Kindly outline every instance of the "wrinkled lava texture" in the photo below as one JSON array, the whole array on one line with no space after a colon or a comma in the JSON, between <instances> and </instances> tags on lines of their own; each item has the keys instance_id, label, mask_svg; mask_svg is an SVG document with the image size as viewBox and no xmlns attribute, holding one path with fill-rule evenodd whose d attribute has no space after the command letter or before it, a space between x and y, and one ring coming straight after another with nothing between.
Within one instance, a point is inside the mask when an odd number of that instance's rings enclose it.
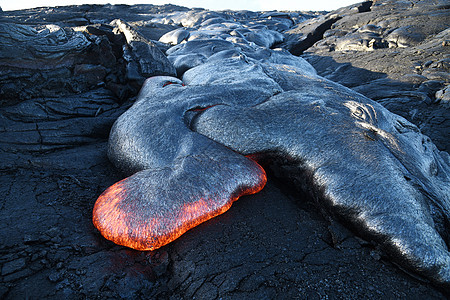
<instances>
[{"instance_id":1,"label":"wrinkled lava texture","mask_svg":"<svg viewBox=\"0 0 450 300\"><path fill-rule=\"evenodd\" d=\"M325 14L306 12L217 12L166 5L88 5L0 12L0 159L2 199L0 203L0 298L194 298L274 298L445 298L445 286L448 282L448 153L449 129L449 8L445 1L369 1ZM142 234L151 224L164 239L142 239ZM92 209L96 228L114 242L152 251L132 250L106 240L92 224ZM107 214L124 226L118 227L95 218Z\"/></svg>"}]
</instances>

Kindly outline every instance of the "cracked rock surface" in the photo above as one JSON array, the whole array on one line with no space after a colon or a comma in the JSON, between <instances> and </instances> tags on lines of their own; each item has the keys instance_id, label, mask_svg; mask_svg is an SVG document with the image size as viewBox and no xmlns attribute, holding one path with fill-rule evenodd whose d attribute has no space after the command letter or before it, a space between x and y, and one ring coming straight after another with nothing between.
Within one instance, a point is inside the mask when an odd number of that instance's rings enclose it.
<instances>
[{"instance_id":1,"label":"cracked rock surface","mask_svg":"<svg viewBox=\"0 0 450 300\"><path fill-rule=\"evenodd\" d=\"M445 299L443 291L401 271L372 244L360 239L337 222L324 217L308 198L271 174L267 185L259 194L240 198L227 213L208 221L189 231L171 244L151 252L136 251L116 245L104 239L92 225L92 209L97 198L105 189L124 177L108 160L106 153L109 130L115 120L132 105L143 78L150 76L145 66L160 66L153 75L184 72L206 57L197 56L177 66L175 50L182 51L182 45L161 56L172 45L201 35L199 28L227 21L234 24L222 30L234 29L236 39L246 45L238 50L245 53L245 47L277 46L281 35L306 19L318 15L297 13L212 12L169 5L163 6L84 5L8 12L0 12L0 37L14 46L24 35L48 42L33 44L38 51L27 52L28 46L13 51L5 41L0 47L0 194L0 298L11 299L25 298L74 299L85 298L160 299L201 298L251 299L330 298L400 298ZM323 51L318 42L303 55L313 65L319 74L352 88L379 102L419 126L443 150L448 150L448 91L446 77L447 32L436 23L426 32L410 33L412 24L395 19L392 15L413 14L414 10L442 16L449 8L435 1L397 1L373 1L376 3L339 10L343 16L332 25L345 32L357 24L354 35L379 36L371 45L392 46L371 51L350 49L351 42L341 42L341 50ZM115 20L126 23L143 46L133 47ZM279 51L276 58L262 50L252 60L278 59L303 64ZM57 59L38 56L50 45L57 45ZM394 19L391 32L380 31L382 20ZM175 29L183 30L166 40L159 38ZM150 53L159 53L148 63L139 59ZM346 34L325 32L323 36L335 39ZM269 35L260 33L261 26L271 30ZM225 56L235 56L235 49L229 48ZM376 11L380 16L367 21ZM400 79L407 76L407 85Z\"/></svg>"}]
</instances>

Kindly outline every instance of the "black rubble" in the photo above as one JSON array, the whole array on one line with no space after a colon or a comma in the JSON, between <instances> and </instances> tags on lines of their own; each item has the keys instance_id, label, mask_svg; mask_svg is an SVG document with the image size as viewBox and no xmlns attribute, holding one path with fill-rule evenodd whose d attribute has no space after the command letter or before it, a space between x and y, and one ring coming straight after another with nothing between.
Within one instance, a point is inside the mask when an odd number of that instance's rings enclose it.
<instances>
[{"instance_id":1,"label":"black rubble","mask_svg":"<svg viewBox=\"0 0 450 300\"><path fill-rule=\"evenodd\" d=\"M174 242L155 251L137 251L113 244L102 237L92 224L92 210L97 197L108 187L125 177L107 159L107 142L110 129L115 120L133 104L145 78L155 75L175 75L189 77L189 70L207 61L211 63L241 55L252 60L288 64L315 73L303 60L287 53L297 51L314 66L318 74L349 87L375 100L418 126L441 150L448 151L449 125L448 59L449 55L448 16L450 7L443 1L369 1L320 16L316 13L227 11L217 12L166 5L85 5L0 12L0 167L2 174L0 213L0 298L10 299L25 298L75 299L82 298L202 298L272 298L431 298L446 299L443 290L412 274L405 273L373 243L362 239L320 210L310 198L284 181L282 169L270 172L267 186L258 194L241 198L225 213L189 231ZM197 51L196 41L206 36L210 40L210 48ZM200 81L227 80L199 74L194 79ZM259 95L270 89L271 82L257 82L267 88L253 91ZM304 33L309 36L308 46L298 46ZM247 81L258 80L249 73Z\"/></svg>"}]
</instances>

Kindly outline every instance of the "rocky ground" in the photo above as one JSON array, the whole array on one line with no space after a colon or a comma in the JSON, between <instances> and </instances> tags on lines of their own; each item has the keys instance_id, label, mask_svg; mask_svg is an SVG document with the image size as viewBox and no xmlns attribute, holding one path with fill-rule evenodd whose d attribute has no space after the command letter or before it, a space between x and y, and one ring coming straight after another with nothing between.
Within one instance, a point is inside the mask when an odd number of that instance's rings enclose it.
<instances>
[{"instance_id":1,"label":"rocky ground","mask_svg":"<svg viewBox=\"0 0 450 300\"><path fill-rule=\"evenodd\" d=\"M320 75L351 88L374 100L378 101L391 111L404 117L416 125L433 140L438 148L448 152L450 145L450 114L449 105L450 97L448 91L450 64L450 33L448 17L450 7L447 1L369 1L357 9L341 9L299 25L286 32L287 37L286 46L294 54L302 54L316 69Z\"/></svg>"},{"instance_id":2,"label":"rocky ground","mask_svg":"<svg viewBox=\"0 0 450 300\"><path fill-rule=\"evenodd\" d=\"M211 18L231 19L253 26L266 26L275 32L264 38L255 30L246 35L247 40L263 44L269 41L307 59L321 75L354 89L375 100L419 126L441 150L448 151L449 127L449 6L438 1L374 1L348 7L322 16L312 13L207 12L168 5L102 6L89 5L35 9L0 13L0 148L1 192L4 196L0 200L0 298L11 299L32 298L200 298L307 299L346 298L380 298L445 299L444 291L406 273L387 259L377 248L348 231L338 223L325 217L308 199L271 175L267 186L257 195L243 197L226 213L191 230L173 243L152 252L141 252L118 246L104 239L91 224L92 208L98 196L109 186L123 178L107 159L106 149L109 130L114 120L132 104L144 78L155 75L180 75L186 66L164 56L167 49L194 34L192 28ZM180 29L179 34L170 36L176 42L159 38L175 29Z\"/></svg>"}]
</instances>

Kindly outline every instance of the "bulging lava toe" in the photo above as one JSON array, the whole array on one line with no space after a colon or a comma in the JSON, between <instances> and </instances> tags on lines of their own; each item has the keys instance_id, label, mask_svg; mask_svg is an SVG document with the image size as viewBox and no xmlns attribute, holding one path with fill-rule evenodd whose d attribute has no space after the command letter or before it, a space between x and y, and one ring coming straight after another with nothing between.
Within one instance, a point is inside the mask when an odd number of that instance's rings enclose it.
<instances>
[{"instance_id":1,"label":"bulging lava toe","mask_svg":"<svg viewBox=\"0 0 450 300\"><path fill-rule=\"evenodd\" d=\"M236 154L243 163L239 164L229 164L211 159L186 158L178 169L147 170L141 171L109 187L98 199L94 207L93 216L93 223L105 238L117 244L140 250L155 250L173 241L190 229L228 210L234 201L241 196L256 193L262 189L266 182L266 176L264 171L256 162ZM195 170L202 168L199 176Z\"/></svg>"}]
</instances>

